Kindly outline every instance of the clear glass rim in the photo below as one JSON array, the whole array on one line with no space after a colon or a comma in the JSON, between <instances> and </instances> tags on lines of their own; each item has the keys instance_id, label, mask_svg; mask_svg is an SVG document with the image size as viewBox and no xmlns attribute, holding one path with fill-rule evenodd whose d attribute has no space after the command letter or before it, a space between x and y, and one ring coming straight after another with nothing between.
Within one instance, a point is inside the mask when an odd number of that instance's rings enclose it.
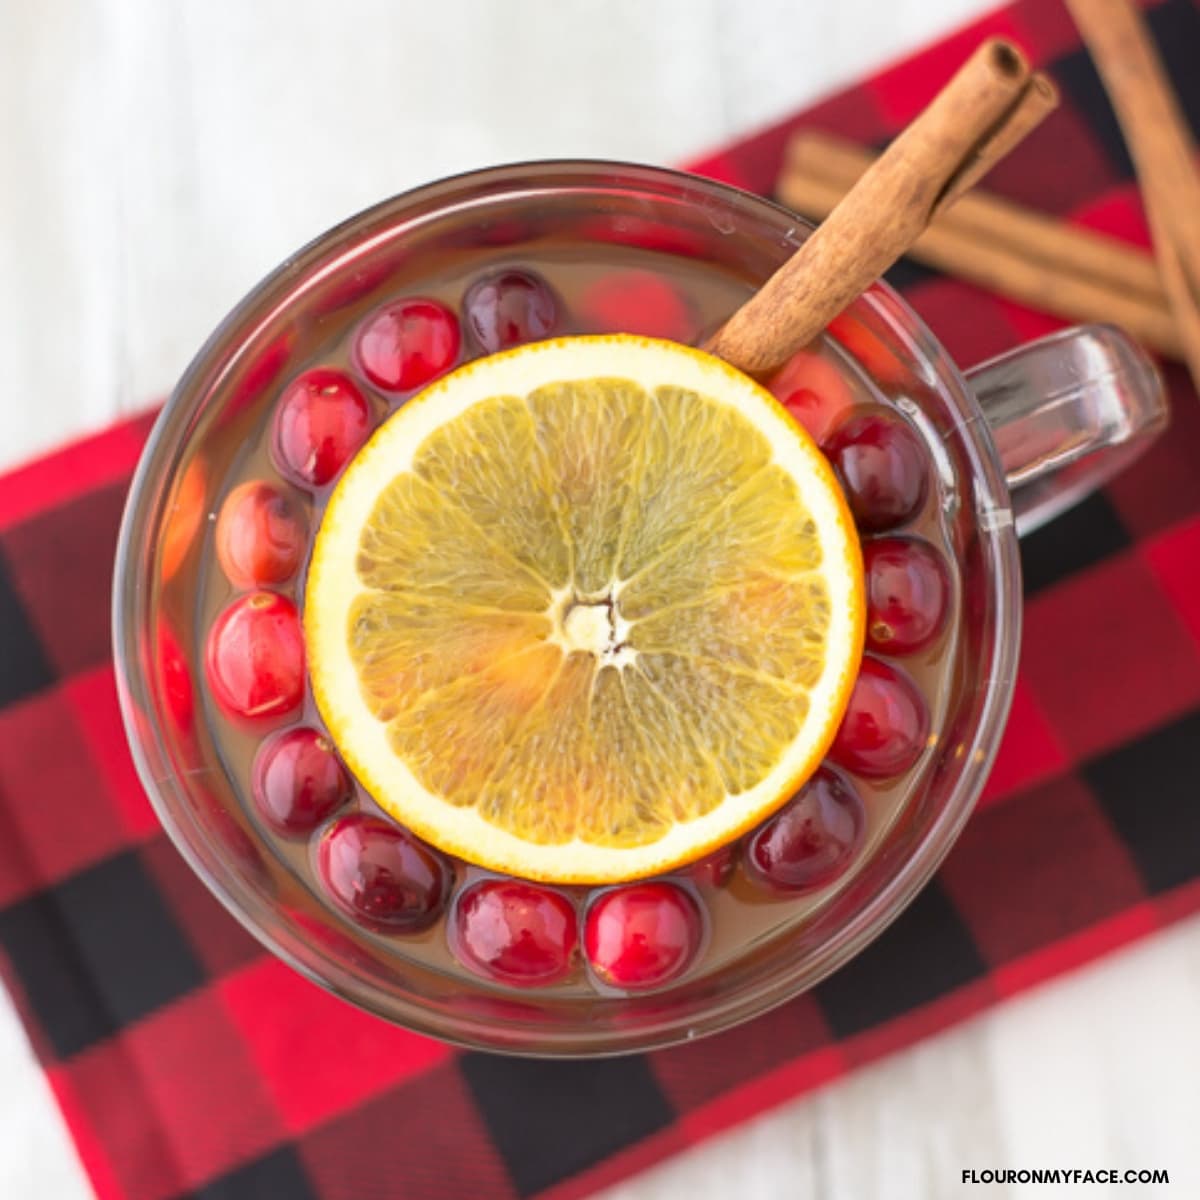
<instances>
[{"instance_id":1,"label":"clear glass rim","mask_svg":"<svg viewBox=\"0 0 1200 1200\"><path fill-rule=\"evenodd\" d=\"M979 718L964 749L966 761L949 801L936 813L917 848L864 907L797 970L777 972L760 987L731 994L710 1005L700 1017L652 1019L620 1031L589 1028L547 1036L538 1045L505 1044L492 1022L464 1013L449 1021L421 1005L391 1002L316 945L309 947L328 973L300 958L271 931L276 913L240 879L235 868L196 841L164 797L160 786L170 775L162 727L142 714L154 712L144 701L153 688L137 669L140 636L150 625L150 590L137 571L150 548L146 532L157 527L169 480L174 476L201 398L275 312L277 297L310 274L313 280L335 269L339 255L378 228L390 239L422 222L472 199L546 192L622 190L632 183L675 196L695 194L787 231L812 226L764 198L686 172L606 160L546 160L490 167L445 178L376 204L320 235L266 276L224 319L191 362L156 421L134 475L121 524L113 581L113 640L120 709L137 772L162 825L180 853L222 904L257 940L314 983L386 1019L465 1048L547 1057L589 1057L629 1053L667 1046L732 1027L811 988L858 953L902 912L939 867L972 811L992 765L1013 695L1020 642L1020 564L1007 484L983 414L957 368L913 310L884 283L863 298L914 355L933 369L944 397L955 411L976 489L988 504L976 518L994 617L989 644L980 649L991 665Z\"/></svg>"}]
</instances>

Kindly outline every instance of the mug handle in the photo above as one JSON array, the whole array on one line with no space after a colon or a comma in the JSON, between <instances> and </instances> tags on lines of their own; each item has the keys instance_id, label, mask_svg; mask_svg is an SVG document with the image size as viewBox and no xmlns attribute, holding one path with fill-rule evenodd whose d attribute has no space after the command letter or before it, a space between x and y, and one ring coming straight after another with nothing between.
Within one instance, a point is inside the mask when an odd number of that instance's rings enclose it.
<instances>
[{"instance_id":1,"label":"mug handle","mask_svg":"<svg viewBox=\"0 0 1200 1200\"><path fill-rule=\"evenodd\" d=\"M1066 329L1008 352L964 372L989 424L1009 486L1018 536L1027 534L1065 511L1130 464L1167 425L1169 409L1160 374L1145 352L1121 330L1109 325L1088 325Z\"/></svg>"}]
</instances>

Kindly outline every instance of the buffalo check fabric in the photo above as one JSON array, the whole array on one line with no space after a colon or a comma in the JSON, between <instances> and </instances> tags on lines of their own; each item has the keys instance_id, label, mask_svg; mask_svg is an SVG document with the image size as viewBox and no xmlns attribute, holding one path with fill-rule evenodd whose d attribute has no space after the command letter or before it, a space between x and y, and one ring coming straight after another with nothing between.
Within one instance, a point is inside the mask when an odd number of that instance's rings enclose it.
<instances>
[{"instance_id":1,"label":"buffalo check fabric","mask_svg":"<svg viewBox=\"0 0 1200 1200\"><path fill-rule=\"evenodd\" d=\"M3 969L98 1195L105 1200L360 1200L364 1197L578 1197L1200 908L1200 806L1192 763L1200 748L1200 405L1179 368L1166 365L1175 424L1134 470L1023 545L1027 604L1023 665L1007 735L982 803L939 875L879 941L815 990L750 1024L705 1042L638 1057L592 1062L546 1062L464 1053L374 1020L308 984L259 948L212 900L165 840L136 779L118 718L108 633L111 564L121 503L150 419L125 424L0 479L0 945ZM878 144L911 118L984 34L1011 36L1059 82L1064 106L987 180L990 190L1141 244L1148 239L1128 156L1095 72L1062 6L1047 0L1022 0L856 88L693 166L699 171L769 195L789 131L807 124ZM1047 316L907 263L892 278L961 362L973 362L1056 326ZM1191 0L1166 0L1148 9L1149 20L1193 125L1200 134L1200 8Z\"/></svg>"}]
</instances>

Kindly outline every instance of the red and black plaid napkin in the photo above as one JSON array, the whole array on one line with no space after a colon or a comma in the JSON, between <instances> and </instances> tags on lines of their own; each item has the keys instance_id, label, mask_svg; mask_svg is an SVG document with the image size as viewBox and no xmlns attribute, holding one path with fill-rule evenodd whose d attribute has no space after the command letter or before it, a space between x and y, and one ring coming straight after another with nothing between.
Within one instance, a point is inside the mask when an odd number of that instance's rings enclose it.
<instances>
[{"instance_id":1,"label":"red and black plaid napkin","mask_svg":"<svg viewBox=\"0 0 1200 1200\"><path fill-rule=\"evenodd\" d=\"M554 1063L461 1052L383 1024L317 989L260 950L204 891L162 835L133 772L118 715L109 647L110 568L122 499L149 421L126 424L0 480L0 943L3 967L97 1193L105 1200L329 1200L579 1196L1200 908L1200 816L1194 763L1200 752L1200 406L1179 369L1168 366L1175 425L1138 467L1023 546L1028 600L1023 665L1008 733L983 804L935 881L879 941L813 992L740 1029L700 1043L636 1058ZM1060 4L1023 0L893 69L697 166L699 171L769 193L789 130L805 123L878 144L911 118L985 33L1011 36L1055 75L1064 106L987 180L990 190L1144 244L1148 240L1128 157L1096 74ZM892 277L960 361L968 364L1053 327L1045 316L906 263ZM1200 134L1200 11L1192 0L1165 0L1148 17L1194 127Z\"/></svg>"}]
</instances>

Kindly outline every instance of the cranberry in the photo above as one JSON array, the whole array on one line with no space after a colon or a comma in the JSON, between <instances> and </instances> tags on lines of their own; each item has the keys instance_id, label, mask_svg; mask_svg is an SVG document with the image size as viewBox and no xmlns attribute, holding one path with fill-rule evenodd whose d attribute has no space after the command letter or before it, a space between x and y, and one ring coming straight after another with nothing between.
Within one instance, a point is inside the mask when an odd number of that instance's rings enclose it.
<instances>
[{"instance_id":1,"label":"cranberry","mask_svg":"<svg viewBox=\"0 0 1200 1200\"><path fill-rule=\"evenodd\" d=\"M406 831L379 817L357 812L342 818L321 838L317 863L325 888L340 908L363 924L384 930L414 931L428 926L439 916L449 891L449 873L443 861L430 849Z\"/></svg>"},{"instance_id":2,"label":"cranberry","mask_svg":"<svg viewBox=\"0 0 1200 1200\"><path fill-rule=\"evenodd\" d=\"M213 697L227 715L248 720L281 717L299 707L304 695L305 670L303 637L296 608L286 597L258 590L236 600L219 615L209 632L206 649L207 678Z\"/></svg>"},{"instance_id":3,"label":"cranberry","mask_svg":"<svg viewBox=\"0 0 1200 1200\"><path fill-rule=\"evenodd\" d=\"M691 965L701 945L703 923L699 908L688 892L667 882L649 882L620 887L602 894L591 906L585 919L584 946L591 968L601 982L630 992L652 988L675 979Z\"/></svg>"},{"instance_id":4,"label":"cranberry","mask_svg":"<svg viewBox=\"0 0 1200 1200\"><path fill-rule=\"evenodd\" d=\"M309 833L354 794L350 778L326 736L311 728L295 728L282 733L263 743L256 754L252 771L252 793L260 814L268 824L281 833Z\"/></svg>"},{"instance_id":5,"label":"cranberry","mask_svg":"<svg viewBox=\"0 0 1200 1200\"><path fill-rule=\"evenodd\" d=\"M862 777L877 779L890 778L902 774L914 765L927 743L929 731L929 713L923 698L907 675L892 666L868 656L863 659L843 720L830 752L830 759Z\"/></svg>"},{"instance_id":6,"label":"cranberry","mask_svg":"<svg viewBox=\"0 0 1200 1200\"><path fill-rule=\"evenodd\" d=\"M838 420L854 403L854 392L843 371L830 359L811 351L802 350L793 355L771 379L767 386L793 418L818 442L822 442Z\"/></svg>"},{"instance_id":7,"label":"cranberry","mask_svg":"<svg viewBox=\"0 0 1200 1200\"><path fill-rule=\"evenodd\" d=\"M695 316L686 300L671 284L649 271L638 269L628 269L607 274L586 289L580 302L581 315L589 329L603 333L620 332L667 339L687 344L693 341L698 331Z\"/></svg>"},{"instance_id":8,"label":"cranberry","mask_svg":"<svg viewBox=\"0 0 1200 1200\"><path fill-rule=\"evenodd\" d=\"M860 528L872 532L886 530L913 518L924 503L931 466L919 436L899 414L877 407L854 413L835 428L825 443L825 449L840 477L849 505Z\"/></svg>"},{"instance_id":9,"label":"cranberry","mask_svg":"<svg viewBox=\"0 0 1200 1200\"><path fill-rule=\"evenodd\" d=\"M372 413L366 399L350 379L338 371L322 368L309 371L292 381L284 391L276 409L272 443L272 455L276 466L286 477L303 486L322 486L331 481L367 439L371 426Z\"/></svg>"},{"instance_id":10,"label":"cranberry","mask_svg":"<svg viewBox=\"0 0 1200 1200\"><path fill-rule=\"evenodd\" d=\"M239 587L285 583L297 572L305 549L305 525L298 507L287 495L265 482L251 480L235 488L224 500L216 526L215 543L218 561L230 582Z\"/></svg>"},{"instance_id":11,"label":"cranberry","mask_svg":"<svg viewBox=\"0 0 1200 1200\"><path fill-rule=\"evenodd\" d=\"M393 391L405 391L421 387L447 371L458 358L461 340L458 322L454 314L439 302L428 299L409 299L382 308L371 316L360 330L357 341L357 357L363 371L376 386Z\"/></svg>"},{"instance_id":12,"label":"cranberry","mask_svg":"<svg viewBox=\"0 0 1200 1200\"><path fill-rule=\"evenodd\" d=\"M822 766L787 804L752 835L746 853L747 869L752 876L780 891L804 891L828 885L845 871L862 845L865 831L865 810L859 795L833 771Z\"/></svg>"},{"instance_id":13,"label":"cranberry","mask_svg":"<svg viewBox=\"0 0 1200 1200\"><path fill-rule=\"evenodd\" d=\"M736 866L738 846L735 842L721 847L716 851L693 863L687 869L690 878L698 885L715 889L725 886L731 878Z\"/></svg>"},{"instance_id":14,"label":"cranberry","mask_svg":"<svg viewBox=\"0 0 1200 1200\"><path fill-rule=\"evenodd\" d=\"M950 587L949 575L941 555L927 542L914 538L886 537L865 542L863 548L868 610L867 621L867 639L869 647L879 652L901 655L910 654L929 646L942 630L947 616Z\"/></svg>"},{"instance_id":15,"label":"cranberry","mask_svg":"<svg viewBox=\"0 0 1200 1200\"><path fill-rule=\"evenodd\" d=\"M559 893L517 880L493 879L475 884L460 895L454 917L452 933L453 950L464 965L483 977L516 986L541 986L558 982L571 972L577 937L577 920L571 903Z\"/></svg>"},{"instance_id":16,"label":"cranberry","mask_svg":"<svg viewBox=\"0 0 1200 1200\"><path fill-rule=\"evenodd\" d=\"M557 322L559 307L557 297L546 282L534 274L518 270L509 270L481 277L468 288L463 301L463 310L469 327L480 347L489 354L527 342L543 339L551 334Z\"/></svg>"}]
</instances>

